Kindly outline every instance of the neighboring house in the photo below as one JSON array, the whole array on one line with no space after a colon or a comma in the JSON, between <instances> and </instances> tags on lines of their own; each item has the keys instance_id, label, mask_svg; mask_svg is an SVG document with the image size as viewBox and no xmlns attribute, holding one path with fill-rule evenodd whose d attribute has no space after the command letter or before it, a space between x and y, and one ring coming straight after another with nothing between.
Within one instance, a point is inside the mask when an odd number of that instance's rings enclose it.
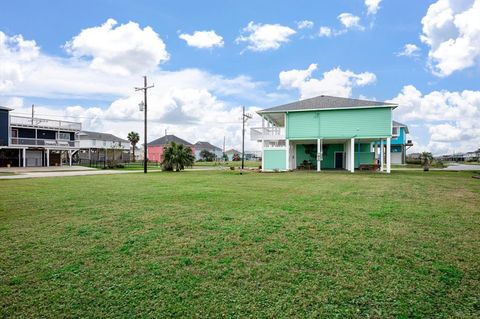
<instances>
[{"instance_id":1,"label":"neighboring house","mask_svg":"<svg viewBox=\"0 0 480 319\"><path fill-rule=\"evenodd\" d=\"M81 131L79 134L79 144L80 150L78 153L78 159L82 160L99 161L117 161L126 162L130 161L130 141L118 137L108 133L104 133L88 131Z\"/></svg>"},{"instance_id":2,"label":"neighboring house","mask_svg":"<svg viewBox=\"0 0 480 319\"><path fill-rule=\"evenodd\" d=\"M480 149L476 150L478 151L468 152L464 155L465 162L466 161L480 161Z\"/></svg>"},{"instance_id":3,"label":"neighboring house","mask_svg":"<svg viewBox=\"0 0 480 319\"><path fill-rule=\"evenodd\" d=\"M149 161L160 162L162 159L164 148L166 146L173 142L177 144L181 144L192 149L192 151L195 155L195 147L190 143L174 135L166 135L153 141L147 144L147 155Z\"/></svg>"},{"instance_id":4,"label":"neighboring house","mask_svg":"<svg viewBox=\"0 0 480 319\"><path fill-rule=\"evenodd\" d=\"M245 160L250 161L257 161L261 160L261 152L259 151L245 151Z\"/></svg>"},{"instance_id":5,"label":"neighboring house","mask_svg":"<svg viewBox=\"0 0 480 319\"><path fill-rule=\"evenodd\" d=\"M391 164L406 164L406 152L413 144L411 140L407 140L407 134L409 134L408 126L404 124L400 123L396 121L392 121L392 129L391 152ZM385 141L383 144L385 145Z\"/></svg>"},{"instance_id":6,"label":"neighboring house","mask_svg":"<svg viewBox=\"0 0 480 319\"><path fill-rule=\"evenodd\" d=\"M79 149L77 135L81 128L81 123L32 117L19 116L9 114L12 109L0 106L0 166L14 166L18 167L37 166L51 166L60 165L65 162L71 165L72 157Z\"/></svg>"},{"instance_id":7,"label":"neighboring house","mask_svg":"<svg viewBox=\"0 0 480 319\"><path fill-rule=\"evenodd\" d=\"M223 155L223 153L222 149L207 142L197 141L193 146L195 150L194 155L195 153L195 158L197 161L202 159L200 153L204 150L205 150L214 154L216 158L217 159L221 159Z\"/></svg>"},{"instance_id":8,"label":"neighboring house","mask_svg":"<svg viewBox=\"0 0 480 319\"><path fill-rule=\"evenodd\" d=\"M238 151L234 149L230 149L225 152L225 153L228 159L228 161L233 161L233 158L236 153L241 159L241 152Z\"/></svg>"},{"instance_id":9,"label":"neighboring house","mask_svg":"<svg viewBox=\"0 0 480 319\"><path fill-rule=\"evenodd\" d=\"M376 163L376 154L382 154L381 169L390 172L391 164L391 156L390 149L392 137L392 110L396 108L398 104L328 96L320 96L287 104L267 109L257 112L262 118L262 128L251 128L251 139L261 142L262 148L262 171L302 169L345 169L352 172L361 166L370 167ZM378 147L376 143L384 143L387 147Z\"/></svg>"}]
</instances>

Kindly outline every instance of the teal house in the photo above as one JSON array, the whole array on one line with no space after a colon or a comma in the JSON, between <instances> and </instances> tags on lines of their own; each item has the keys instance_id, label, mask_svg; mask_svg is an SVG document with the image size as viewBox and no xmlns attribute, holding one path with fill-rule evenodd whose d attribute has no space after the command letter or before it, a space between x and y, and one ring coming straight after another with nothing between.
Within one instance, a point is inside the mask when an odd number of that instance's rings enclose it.
<instances>
[{"instance_id":1,"label":"teal house","mask_svg":"<svg viewBox=\"0 0 480 319\"><path fill-rule=\"evenodd\" d=\"M282 171L300 169L308 169L320 171L324 169L335 169L353 172L357 169L363 167L377 169L390 173L391 161L391 144L393 127L392 122L392 110L398 106L392 103L345 98L321 95L316 97L274 107L256 112L262 117L262 127L251 128L251 139L261 143L262 153L262 171Z\"/></svg>"},{"instance_id":2,"label":"teal house","mask_svg":"<svg viewBox=\"0 0 480 319\"><path fill-rule=\"evenodd\" d=\"M407 135L409 134L409 130L407 125L400 123L396 121L392 121L392 129L391 152L391 158L392 164L406 164L406 152L412 145L413 147L412 141L407 139Z\"/></svg>"}]
</instances>

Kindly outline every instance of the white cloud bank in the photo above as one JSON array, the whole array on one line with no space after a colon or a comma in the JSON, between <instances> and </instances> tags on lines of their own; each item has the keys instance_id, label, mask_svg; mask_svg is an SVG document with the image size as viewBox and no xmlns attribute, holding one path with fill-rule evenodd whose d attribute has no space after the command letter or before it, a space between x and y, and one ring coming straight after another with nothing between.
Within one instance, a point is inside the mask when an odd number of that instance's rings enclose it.
<instances>
[{"instance_id":1,"label":"white cloud bank","mask_svg":"<svg viewBox=\"0 0 480 319\"><path fill-rule=\"evenodd\" d=\"M38 115L82 122L85 129L112 133L124 138L130 130L142 131L142 113L138 111L138 104L142 99L142 95L134 91L134 87L142 84L142 78L129 70L131 63L124 60L123 44L117 47L118 52L113 52L109 56L106 52L115 51L113 47L101 50L102 46L86 41L85 47L97 48L91 51L92 59L79 59L76 55L69 58L60 58L43 54L35 41L23 39L20 35L9 36L0 31L0 104L15 107L14 114L29 114L29 109L22 97L28 97L30 101L40 97L59 101L63 100L68 101L79 98L85 100L80 105L67 102L64 108L38 104L36 108ZM264 92L261 83L255 82L243 75L228 78L197 69L186 69L175 71L162 71L158 67L154 58L143 67L149 68L155 65L154 69L148 73L150 83L154 83L156 87L149 91L149 140L163 135L165 129L192 142L199 140L208 140L217 145L221 146L226 135L227 147L239 147L241 139L239 118L241 113L240 101L255 101L263 104L278 100L278 95ZM104 66L118 63L117 68L125 71L123 76L112 76L109 68L92 67L93 59L108 56L114 60L104 59ZM73 39L88 39L101 38L109 27L101 26L89 29L85 37L85 29ZM102 108L95 106L98 100L109 101L111 105ZM246 141L247 149L258 148L255 142ZM257 109L253 106L255 102L249 102L247 109L251 112ZM83 47L76 41L75 50ZM139 51L144 51L141 45Z\"/></svg>"},{"instance_id":2,"label":"white cloud bank","mask_svg":"<svg viewBox=\"0 0 480 319\"><path fill-rule=\"evenodd\" d=\"M204 48L223 47L224 44L223 37L217 34L213 29L209 31L196 31L192 34L188 34L184 33L179 35L179 38L185 40L188 46L204 49Z\"/></svg>"},{"instance_id":3,"label":"white cloud bank","mask_svg":"<svg viewBox=\"0 0 480 319\"><path fill-rule=\"evenodd\" d=\"M400 121L411 122L420 122L427 128L430 138L427 144L421 146L423 149L416 147L417 151L429 150L436 154L471 151L478 149L480 146L480 91L474 91L466 90L461 92L439 91L434 91L424 95L416 88L412 85L404 86L402 90L392 101L400 105L395 111L395 118Z\"/></svg>"},{"instance_id":4,"label":"white cloud bank","mask_svg":"<svg viewBox=\"0 0 480 319\"><path fill-rule=\"evenodd\" d=\"M345 97L351 97L353 88L363 86L374 83L377 80L375 74L369 72L357 73L348 70L344 71L338 67L323 73L323 78L313 78L312 74L317 68L317 64L311 64L306 70L298 70L296 69L279 72L280 87L288 89L298 89L301 99L303 99L320 95L329 95Z\"/></svg>"},{"instance_id":5,"label":"white cloud bank","mask_svg":"<svg viewBox=\"0 0 480 319\"><path fill-rule=\"evenodd\" d=\"M278 49L282 45L289 42L291 36L297 32L289 27L278 24L255 24L252 20L242 31L243 34L236 38L236 43L247 43L247 50L256 51L258 52Z\"/></svg>"},{"instance_id":6,"label":"white cloud bank","mask_svg":"<svg viewBox=\"0 0 480 319\"><path fill-rule=\"evenodd\" d=\"M480 1L476 0L464 0L460 1L448 0L439 0L430 6L426 14L421 21L423 28L423 32L421 36L421 40L430 47L429 54L429 58L432 70L435 75L443 77L448 76L455 72L477 65L480 58Z\"/></svg>"}]
</instances>

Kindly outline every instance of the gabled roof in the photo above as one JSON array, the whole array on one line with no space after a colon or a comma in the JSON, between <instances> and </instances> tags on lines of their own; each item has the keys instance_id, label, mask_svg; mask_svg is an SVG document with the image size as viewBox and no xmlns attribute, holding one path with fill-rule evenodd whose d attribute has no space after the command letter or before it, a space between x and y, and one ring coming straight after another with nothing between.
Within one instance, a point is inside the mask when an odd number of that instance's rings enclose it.
<instances>
[{"instance_id":1,"label":"gabled roof","mask_svg":"<svg viewBox=\"0 0 480 319\"><path fill-rule=\"evenodd\" d=\"M221 151L222 149L216 146L215 146L208 142L204 141L199 141L194 144L196 150L201 150L203 149L208 150Z\"/></svg>"},{"instance_id":2,"label":"gabled roof","mask_svg":"<svg viewBox=\"0 0 480 319\"><path fill-rule=\"evenodd\" d=\"M397 127L403 127L405 128L405 132L408 133L409 133L408 126L399 122L398 122L394 120L392 122L392 126Z\"/></svg>"},{"instance_id":3,"label":"gabled roof","mask_svg":"<svg viewBox=\"0 0 480 319\"><path fill-rule=\"evenodd\" d=\"M105 133L89 131L81 131L79 134L81 140L101 140L117 142L130 143L128 140L120 138L114 135L109 133Z\"/></svg>"},{"instance_id":4,"label":"gabled roof","mask_svg":"<svg viewBox=\"0 0 480 319\"><path fill-rule=\"evenodd\" d=\"M167 145L173 142L175 142L177 144L181 144L185 146L193 146L192 144L174 135L166 135L153 141L147 144L149 146L162 146Z\"/></svg>"},{"instance_id":5,"label":"gabled roof","mask_svg":"<svg viewBox=\"0 0 480 319\"><path fill-rule=\"evenodd\" d=\"M234 149L230 149L228 150L224 153L230 154L231 153L236 154L234 153L240 154L242 153Z\"/></svg>"},{"instance_id":6,"label":"gabled roof","mask_svg":"<svg viewBox=\"0 0 480 319\"><path fill-rule=\"evenodd\" d=\"M305 111L310 110L333 109L358 108L373 107L389 107L396 108L397 104L385 102L363 100L323 95L282 105L259 111L258 113L283 112L290 111Z\"/></svg>"}]
</instances>

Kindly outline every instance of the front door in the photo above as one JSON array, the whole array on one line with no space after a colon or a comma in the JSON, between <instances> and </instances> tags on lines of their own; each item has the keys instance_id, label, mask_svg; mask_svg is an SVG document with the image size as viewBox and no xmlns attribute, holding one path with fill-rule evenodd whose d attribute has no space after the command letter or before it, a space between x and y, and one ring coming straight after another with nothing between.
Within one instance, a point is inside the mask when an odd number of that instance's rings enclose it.
<instances>
[{"instance_id":1,"label":"front door","mask_svg":"<svg viewBox=\"0 0 480 319\"><path fill-rule=\"evenodd\" d=\"M335 155L335 168L339 169L343 169L343 152L336 152Z\"/></svg>"}]
</instances>

